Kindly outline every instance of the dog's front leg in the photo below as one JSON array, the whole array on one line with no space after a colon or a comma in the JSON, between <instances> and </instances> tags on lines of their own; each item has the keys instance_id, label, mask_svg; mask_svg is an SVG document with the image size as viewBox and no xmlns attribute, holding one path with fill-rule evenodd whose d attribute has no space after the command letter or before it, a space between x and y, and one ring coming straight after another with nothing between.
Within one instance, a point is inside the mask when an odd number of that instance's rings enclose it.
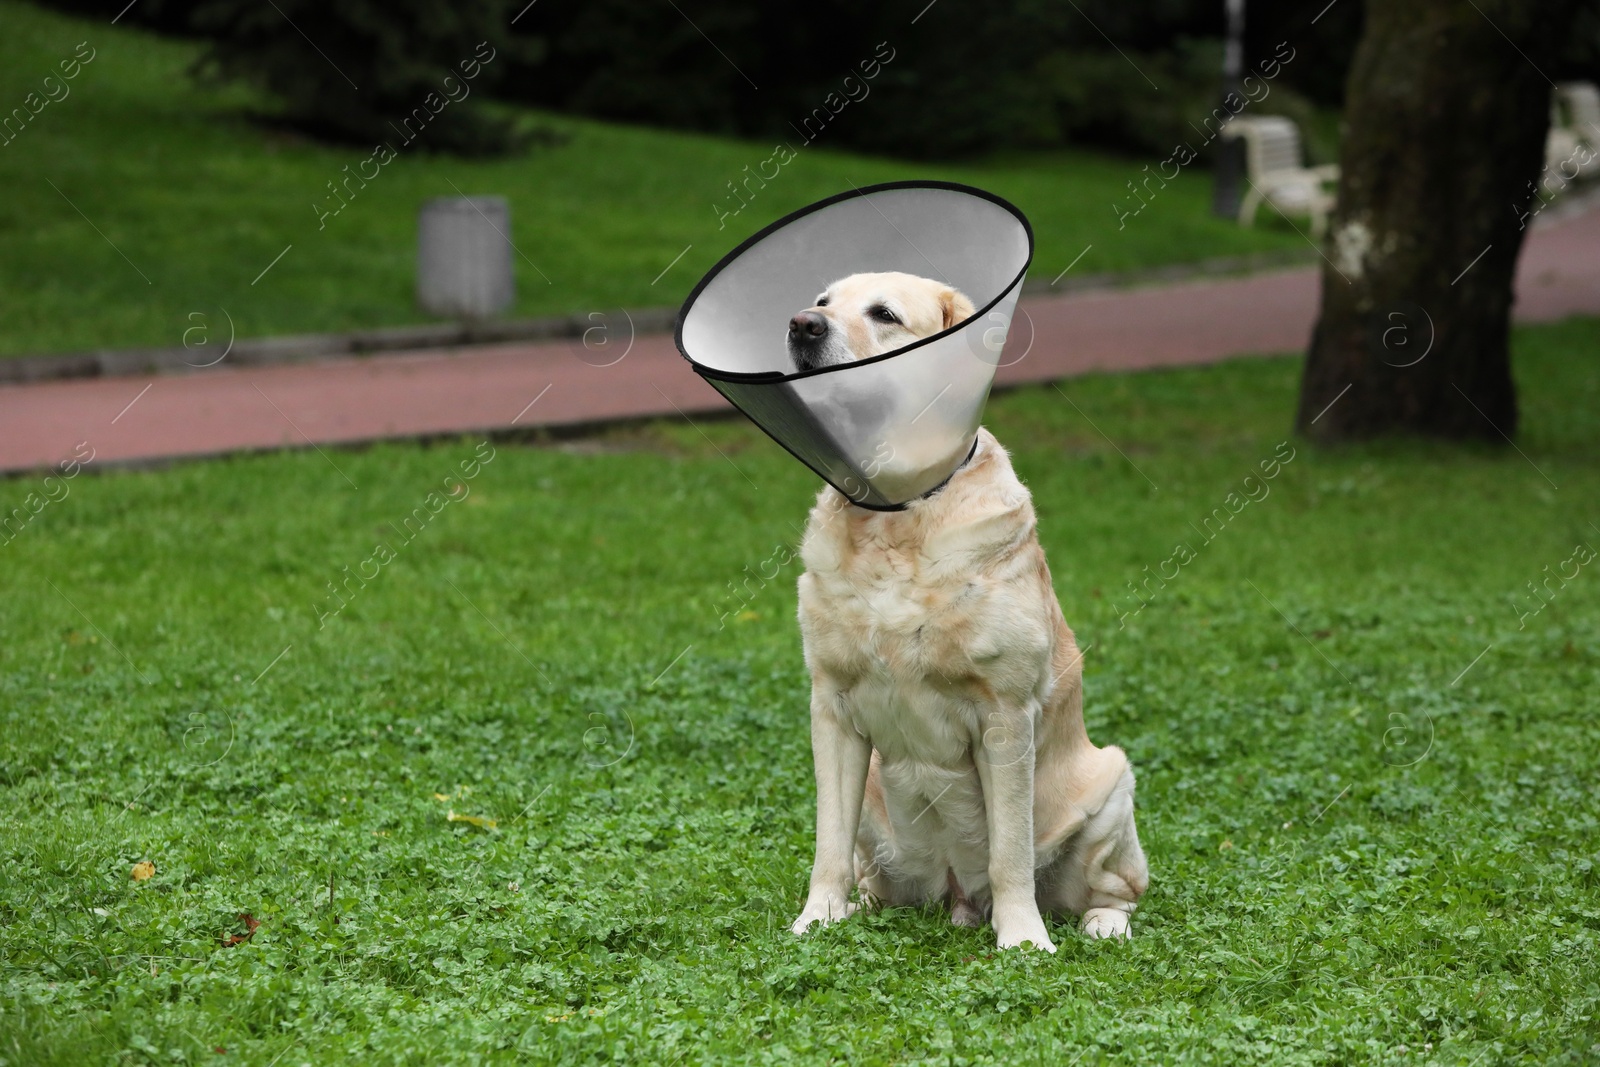
<instances>
[{"instance_id":1,"label":"dog's front leg","mask_svg":"<svg viewBox=\"0 0 1600 1067\"><path fill-rule=\"evenodd\" d=\"M1034 836L1033 825L1035 756L1034 731L1037 706L1032 704L1019 708L996 709L983 719L983 733L977 746L976 763L983 791L989 843L989 873L993 900L992 921L1000 948L1018 947L1028 942L1053 954L1057 949L1048 935L1037 902L1034 863Z\"/></svg>"},{"instance_id":2,"label":"dog's front leg","mask_svg":"<svg viewBox=\"0 0 1600 1067\"><path fill-rule=\"evenodd\" d=\"M806 904L791 930L799 936L815 923L829 924L842 919L857 910L849 898L854 878L854 852L871 752L870 741L840 719L840 694L831 687L814 682L811 709L811 729L817 792L817 811L815 857Z\"/></svg>"}]
</instances>

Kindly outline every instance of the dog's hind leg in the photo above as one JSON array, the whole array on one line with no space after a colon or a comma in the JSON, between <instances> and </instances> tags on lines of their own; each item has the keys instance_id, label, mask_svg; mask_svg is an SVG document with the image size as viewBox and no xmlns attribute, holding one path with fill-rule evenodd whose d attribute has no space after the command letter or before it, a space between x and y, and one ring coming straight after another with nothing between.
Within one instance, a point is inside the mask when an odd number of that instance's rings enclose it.
<instances>
[{"instance_id":1,"label":"dog's hind leg","mask_svg":"<svg viewBox=\"0 0 1600 1067\"><path fill-rule=\"evenodd\" d=\"M917 903L915 886L900 876L897 861L900 857L891 826L881 780L881 756L874 750L869 765L861 818L858 829L854 858L854 873L857 886L864 902L897 906Z\"/></svg>"},{"instance_id":2,"label":"dog's hind leg","mask_svg":"<svg viewBox=\"0 0 1600 1067\"><path fill-rule=\"evenodd\" d=\"M950 897L951 919L952 924L959 927L976 928L982 927L986 920L983 911L966 896L953 869L948 871L948 886Z\"/></svg>"},{"instance_id":3,"label":"dog's hind leg","mask_svg":"<svg viewBox=\"0 0 1600 1067\"><path fill-rule=\"evenodd\" d=\"M861 817L856 840L854 872L863 903L913 907L938 901L944 898L946 861L930 850L927 841L919 834L897 835L883 786L880 756L874 751L870 762ZM937 820L937 814L930 812L924 824Z\"/></svg>"},{"instance_id":4,"label":"dog's hind leg","mask_svg":"<svg viewBox=\"0 0 1600 1067\"><path fill-rule=\"evenodd\" d=\"M1082 929L1090 937L1130 937L1130 917L1148 884L1148 865L1138 840L1134 817L1134 777L1123 752L1113 746L1100 751L1110 788L1104 792L1102 801L1072 838L1064 853L1040 875L1040 904L1046 911L1082 915Z\"/></svg>"}]
</instances>

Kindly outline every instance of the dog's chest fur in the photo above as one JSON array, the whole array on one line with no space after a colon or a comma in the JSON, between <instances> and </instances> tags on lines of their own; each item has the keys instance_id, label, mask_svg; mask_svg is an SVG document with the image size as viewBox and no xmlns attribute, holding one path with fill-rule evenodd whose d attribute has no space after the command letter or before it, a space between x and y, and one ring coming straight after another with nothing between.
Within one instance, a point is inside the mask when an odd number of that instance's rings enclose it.
<instances>
[{"instance_id":1,"label":"dog's chest fur","mask_svg":"<svg viewBox=\"0 0 1600 1067\"><path fill-rule=\"evenodd\" d=\"M812 513L802 554L807 570L800 580L800 617L808 665L836 689L842 717L872 741L886 767L899 763L951 770L970 767L972 746L985 728L980 711L997 703L1042 702L1052 647L1051 595L1034 531L1032 505L997 444L985 433L987 448L941 492L902 512L871 513L843 505L837 494L825 491Z\"/></svg>"}]
</instances>

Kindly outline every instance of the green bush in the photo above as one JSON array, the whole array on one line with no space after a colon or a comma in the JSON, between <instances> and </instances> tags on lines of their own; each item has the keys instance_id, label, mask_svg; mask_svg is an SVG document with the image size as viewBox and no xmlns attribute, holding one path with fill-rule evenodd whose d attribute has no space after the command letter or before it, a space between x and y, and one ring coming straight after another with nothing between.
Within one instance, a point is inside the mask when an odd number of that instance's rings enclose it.
<instances>
[{"instance_id":1,"label":"green bush","mask_svg":"<svg viewBox=\"0 0 1600 1067\"><path fill-rule=\"evenodd\" d=\"M1222 49L1220 40L1182 38L1166 51L1122 54L1103 50L1060 50L1047 55L1039 64L1035 82L1051 102L1056 135L1069 142L1127 148L1142 154L1170 155L1178 145L1189 145L1201 160L1210 161L1216 150L1215 134L1225 110L1220 110ZM1255 115L1283 115L1293 120L1302 132L1311 163L1336 162L1336 143L1324 134L1326 114L1292 86L1291 74L1304 53L1274 67L1271 53L1251 65L1251 99L1240 112ZM1276 69L1275 77L1264 77L1262 72Z\"/></svg>"},{"instance_id":2,"label":"green bush","mask_svg":"<svg viewBox=\"0 0 1600 1067\"><path fill-rule=\"evenodd\" d=\"M522 67L538 61L538 40L510 37L511 0L388 0L273 0L210 0L193 13L193 27L212 41L196 68L201 75L248 82L282 101L284 119L313 135L368 144L378 140L397 147L414 142L428 149L476 156L499 155L517 147L524 136L512 121L484 106L488 87L503 76L513 58Z\"/></svg>"},{"instance_id":3,"label":"green bush","mask_svg":"<svg viewBox=\"0 0 1600 1067\"><path fill-rule=\"evenodd\" d=\"M419 64L441 74L485 38L502 54L492 66L495 94L557 110L660 126L809 144L824 110L830 113L820 145L911 158L948 160L1006 148L1092 144L1140 153L1171 153L1174 135L1207 115L1217 99L1225 6L1215 0L1080 0L1066 5L1030 0L898 0L866 6L839 0L768 0L760 5L723 0L678 0L674 3L601 0L556 4L509 0L511 8L475 0L459 10L412 1L377 13L368 0L325 0L326 10L295 0L278 4L362 89L356 93L271 5L241 0L139 0L122 21L215 38L211 68L268 87L288 103L292 122L316 134L367 139L388 111L408 112L432 86L410 72ZM1245 64L1253 68L1287 40L1298 53L1258 112L1278 109L1302 123L1340 107L1348 63L1363 24L1363 6L1358 1L1330 7L1250 3L1245 26ZM434 134L438 147L467 151L492 150L509 130L488 120L476 102ZM47 6L112 15L123 0L35 0ZM1331 153L1334 138L1306 130L1314 149ZM1588 76L1582 65L1557 76Z\"/></svg>"},{"instance_id":4,"label":"green bush","mask_svg":"<svg viewBox=\"0 0 1600 1067\"><path fill-rule=\"evenodd\" d=\"M550 54L540 76L514 76L504 90L528 102L608 118L788 141L809 140L814 127L800 128L834 94L837 117L818 144L914 158L950 159L1004 148L1053 146L1068 142L1167 155L1189 124L1207 116L1219 97L1224 5L1206 0L1083 0L1072 6L1025 0L900 0L865 7L838 0L775 0L758 6L717 0L642 5L629 0L590 0L582 5L536 5L515 28L549 41ZM1339 5L1311 26L1314 12L1252 10L1246 29L1246 63L1253 69L1289 38L1297 54L1273 85L1273 108L1284 108L1301 92L1322 106L1336 106L1361 20L1360 4ZM882 52L894 55L868 80L861 62Z\"/></svg>"},{"instance_id":5,"label":"green bush","mask_svg":"<svg viewBox=\"0 0 1600 1067\"><path fill-rule=\"evenodd\" d=\"M1039 63L1037 83L1052 103L1055 121L1062 137L1076 142L1115 145L1149 153L1168 153L1180 142L1200 148L1195 127L1202 126L1218 102L1222 50L1220 41L1209 39L1183 39L1171 52L1125 55L1110 50L1064 49L1047 54Z\"/></svg>"}]
</instances>

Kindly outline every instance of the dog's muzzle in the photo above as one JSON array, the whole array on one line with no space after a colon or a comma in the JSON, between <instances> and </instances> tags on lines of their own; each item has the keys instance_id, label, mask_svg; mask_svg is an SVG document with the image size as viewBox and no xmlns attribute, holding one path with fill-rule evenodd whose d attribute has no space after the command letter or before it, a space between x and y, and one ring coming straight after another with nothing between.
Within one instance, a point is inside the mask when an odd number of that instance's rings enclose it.
<instances>
[{"instance_id":1,"label":"dog's muzzle","mask_svg":"<svg viewBox=\"0 0 1600 1067\"><path fill-rule=\"evenodd\" d=\"M847 361L847 357L840 351L842 347L835 335L828 318L818 312L807 310L799 313L790 320L787 336L788 353L797 370L806 371Z\"/></svg>"}]
</instances>

